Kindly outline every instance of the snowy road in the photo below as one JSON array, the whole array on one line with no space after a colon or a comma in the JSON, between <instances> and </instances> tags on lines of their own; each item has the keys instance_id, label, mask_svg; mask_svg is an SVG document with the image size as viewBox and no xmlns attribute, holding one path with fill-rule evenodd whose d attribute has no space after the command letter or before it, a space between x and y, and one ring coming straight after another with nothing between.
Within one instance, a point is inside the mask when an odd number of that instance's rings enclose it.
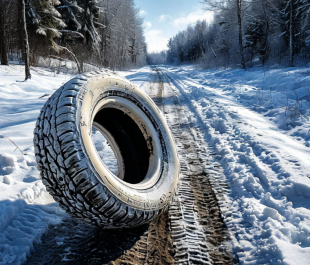
<instances>
[{"instance_id":1,"label":"snowy road","mask_svg":"<svg viewBox=\"0 0 310 265\"><path fill-rule=\"evenodd\" d=\"M310 149L299 140L289 135L278 127L265 116L257 112L250 107L251 100L241 101L227 88L224 80L220 78L216 79L217 73L211 74L210 73L197 75L197 71L186 71L178 69L169 69L163 68L175 85L188 100L194 112L204 125L206 141L212 145L215 151L218 162L222 165L226 181L229 186L228 200L230 205L229 209L224 215L225 222L228 227L234 241L233 252L237 253L241 264L309 264L310 252L310 202ZM306 123L305 127L310 125Z\"/></svg>"},{"instance_id":2,"label":"snowy road","mask_svg":"<svg viewBox=\"0 0 310 265\"><path fill-rule=\"evenodd\" d=\"M219 207L218 200L223 198L225 184L220 179L221 173L219 167L215 170L207 172L206 167L211 167L216 165L210 157L212 150L206 143L203 138L202 128L200 122L195 118L195 114L190 110L187 100L169 80L166 74L158 68L154 67L150 72L151 82L145 86L142 87L160 107L164 114L175 138L178 150L181 167L181 172L179 190L175 201L171 206L169 212L171 230L171 234L175 249L175 254L174 259L177 264L232 264L231 244L228 232L221 216L221 211ZM212 177L214 181L214 187L216 194L212 189L210 183Z\"/></svg>"},{"instance_id":3,"label":"snowy road","mask_svg":"<svg viewBox=\"0 0 310 265\"><path fill-rule=\"evenodd\" d=\"M64 218L60 225L52 225L43 236L41 244L36 244L31 256L27 260L26 264L42 263L51 264L56 264L61 261L71 264L81 264L87 262L91 264L100 264L112 261L116 264L131 262L135 264L169 264L173 263L180 264L232 264L231 245L229 235L222 218L220 209L216 198L225 192L218 184L217 197L211 188L209 177L219 175L219 168L212 173L206 175L205 164L213 165L209 158L210 151L204 141L200 126L195 120L194 115L186 105L186 100L170 82L165 74L155 68L153 69L143 69L129 77L150 95L165 115L175 137L178 147L182 170L180 186L176 200L171 206L169 212L163 215L149 226L113 233L113 231L98 231L92 227L73 220L69 217ZM87 249L84 248L86 241ZM127 251L121 255L124 250Z\"/></svg>"},{"instance_id":4,"label":"snowy road","mask_svg":"<svg viewBox=\"0 0 310 265\"><path fill-rule=\"evenodd\" d=\"M178 196L168 212L149 226L120 232L103 231L76 221L62 211L45 190L35 166L32 143L32 136L35 120L47 97L71 77L42 70L26 83L15 82L22 71L17 67L10 69L0 68L0 167L0 264L58 264L62 262L66 264L101 264L111 262L121 264L125 262L161 264L181 263L190 264L229 264L233 262L243 264L308 264L310 256L310 150L307 140L308 123L284 132L274 118L276 109L267 110L266 115L260 111L263 107L254 105L254 98L243 90L255 91L252 79L247 81L238 77L238 91L244 81L242 93L237 93L233 88L234 76L241 75L239 71L198 71L191 68L169 67L162 66L119 73L133 82L150 95L164 114L175 137L181 163L182 172ZM19 152L7 137L20 147L24 155ZM252 73L244 73L244 79L250 79Z\"/></svg>"}]
</instances>

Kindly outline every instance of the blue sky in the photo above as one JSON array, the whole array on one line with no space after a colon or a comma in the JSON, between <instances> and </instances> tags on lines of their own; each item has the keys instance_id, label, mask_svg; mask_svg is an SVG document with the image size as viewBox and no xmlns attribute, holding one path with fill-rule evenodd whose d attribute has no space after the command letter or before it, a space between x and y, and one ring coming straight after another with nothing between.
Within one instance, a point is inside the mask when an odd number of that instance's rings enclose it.
<instances>
[{"instance_id":1,"label":"blue sky","mask_svg":"<svg viewBox=\"0 0 310 265\"><path fill-rule=\"evenodd\" d=\"M205 19L208 21L213 18L211 13L203 10L203 5L201 4L201 0L135 0L136 5L140 10L141 15L144 17L145 35L148 46L148 51L151 52L167 49L167 44L168 40L181 30L186 29L187 25L193 23L199 19Z\"/></svg>"}]
</instances>

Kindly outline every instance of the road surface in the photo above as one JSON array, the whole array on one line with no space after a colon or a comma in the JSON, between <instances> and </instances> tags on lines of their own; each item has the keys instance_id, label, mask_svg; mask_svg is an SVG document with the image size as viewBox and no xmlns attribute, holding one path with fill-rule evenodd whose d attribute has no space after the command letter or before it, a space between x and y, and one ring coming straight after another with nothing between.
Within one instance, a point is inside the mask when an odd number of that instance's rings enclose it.
<instances>
[{"instance_id":1,"label":"road surface","mask_svg":"<svg viewBox=\"0 0 310 265\"><path fill-rule=\"evenodd\" d=\"M169 211L153 222L150 225L128 230L116 231L105 231L67 217L59 226L50 226L48 231L42 237L42 241L35 245L35 251L27 260L26 264L84 264L221 264L229 265L239 260L232 255L232 245L230 236L223 220L221 211L225 211L225 193L226 185L223 180L222 169L212 158L214 154L211 147L204 141L203 124L192 110L190 102L186 98L175 86L167 70L152 66L147 76L141 76L146 79L140 88L146 91L164 114L175 138L181 166L181 172L179 188L174 201L171 205Z\"/></svg>"}]
</instances>

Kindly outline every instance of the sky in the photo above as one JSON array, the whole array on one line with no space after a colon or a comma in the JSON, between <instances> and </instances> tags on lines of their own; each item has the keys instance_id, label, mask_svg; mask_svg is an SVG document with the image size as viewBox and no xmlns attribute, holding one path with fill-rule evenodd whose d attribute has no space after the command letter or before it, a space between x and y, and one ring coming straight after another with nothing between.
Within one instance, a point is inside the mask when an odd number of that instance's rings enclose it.
<instances>
[{"instance_id":1,"label":"sky","mask_svg":"<svg viewBox=\"0 0 310 265\"><path fill-rule=\"evenodd\" d=\"M169 39L175 35L180 31L186 29L187 25L195 23L199 19L205 19L208 21L212 20L212 13L203 10L203 5L201 4L201 0L135 0L136 5L140 10L140 14L144 19L145 35L148 46L148 52L154 52L168 49L167 44Z\"/></svg>"}]
</instances>

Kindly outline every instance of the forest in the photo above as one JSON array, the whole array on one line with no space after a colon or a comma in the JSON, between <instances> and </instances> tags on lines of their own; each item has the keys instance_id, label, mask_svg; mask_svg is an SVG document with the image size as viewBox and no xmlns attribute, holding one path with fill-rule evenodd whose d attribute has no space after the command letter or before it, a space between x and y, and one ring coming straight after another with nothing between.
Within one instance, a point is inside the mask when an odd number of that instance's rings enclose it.
<instances>
[{"instance_id":1,"label":"forest","mask_svg":"<svg viewBox=\"0 0 310 265\"><path fill-rule=\"evenodd\" d=\"M60 59L67 59L75 61L79 72L83 71L83 63L114 69L119 69L142 66L146 64L146 44L143 32L143 21L133 0L17 0L0 0L0 38L1 64L6 65L15 58L21 62L28 61L30 65L36 66L41 58Z\"/></svg>"},{"instance_id":2,"label":"forest","mask_svg":"<svg viewBox=\"0 0 310 265\"><path fill-rule=\"evenodd\" d=\"M221 0L203 0L202 3L205 10L213 11L214 16L212 22L208 24L206 21L197 21L195 25L190 25L184 30L180 32L169 40L167 55L167 63L196 63L204 68L208 68L229 67L246 69L253 66L269 66L273 65L290 66L306 65L310 59L310 25L309 21L310 7L310 2L307 0L265 0L251 1L245 0L233 0L229 1ZM151 55L152 61L164 63L163 53L155 53Z\"/></svg>"},{"instance_id":3,"label":"forest","mask_svg":"<svg viewBox=\"0 0 310 265\"><path fill-rule=\"evenodd\" d=\"M189 264L256 264L309 265L310 253L310 15L310 0L0 0L0 265L67 264Z\"/></svg>"},{"instance_id":4,"label":"forest","mask_svg":"<svg viewBox=\"0 0 310 265\"><path fill-rule=\"evenodd\" d=\"M209 23L202 20L190 25L184 30L170 38L167 51L147 53L147 46L144 34L143 18L133 0L0 0L0 40L1 64L5 65L14 58L35 67L41 59L66 59L75 61L78 72L83 72L83 63L114 69L126 69L151 64L196 64L203 68L229 67L246 69L255 66L277 65L284 66L298 66L307 64L310 59L310 29L309 22L310 2L306 0L260 0L256 1L238 0L205 0L201 1L203 10L213 12L213 20Z\"/></svg>"}]
</instances>

